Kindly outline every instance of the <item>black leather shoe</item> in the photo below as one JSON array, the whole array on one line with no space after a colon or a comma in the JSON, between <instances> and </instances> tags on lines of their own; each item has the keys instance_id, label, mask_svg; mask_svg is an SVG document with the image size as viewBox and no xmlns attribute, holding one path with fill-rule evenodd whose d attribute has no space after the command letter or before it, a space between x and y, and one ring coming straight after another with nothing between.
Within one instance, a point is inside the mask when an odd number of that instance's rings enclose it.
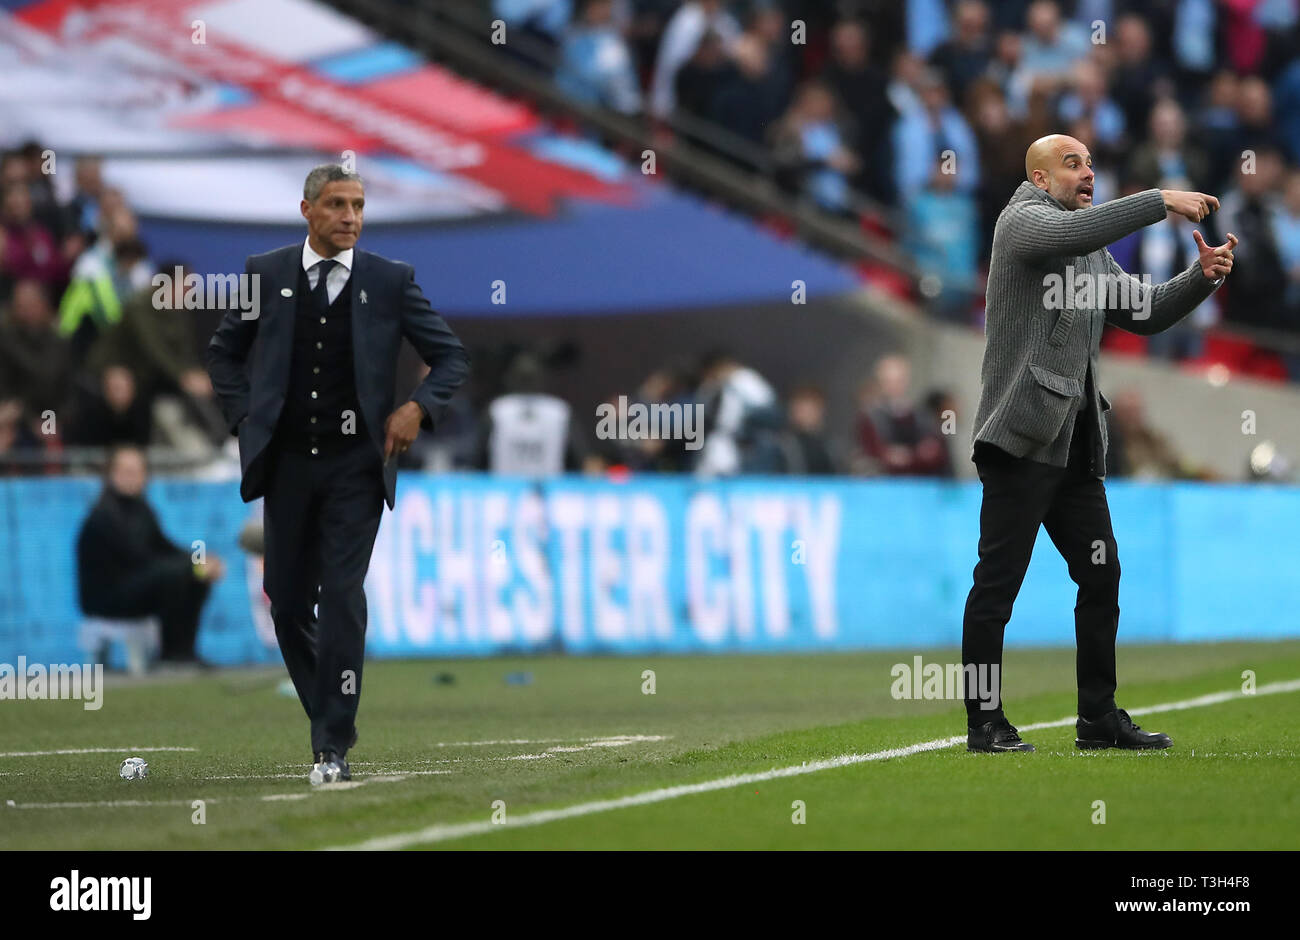
<instances>
[{"instance_id":1,"label":"black leather shoe","mask_svg":"<svg viewBox=\"0 0 1300 940\"><path fill-rule=\"evenodd\" d=\"M1131 749L1162 749L1171 747L1173 742L1167 734L1144 731L1133 722L1125 710L1118 709L1095 722L1079 718L1076 723L1076 747L1080 749L1103 749L1108 748Z\"/></svg>"},{"instance_id":2,"label":"black leather shoe","mask_svg":"<svg viewBox=\"0 0 1300 940\"><path fill-rule=\"evenodd\" d=\"M1009 723L1006 718L987 722L975 727L968 728L967 751L997 753L1015 751L1035 752L1034 746L1021 740L1016 728Z\"/></svg>"},{"instance_id":3,"label":"black leather shoe","mask_svg":"<svg viewBox=\"0 0 1300 940\"><path fill-rule=\"evenodd\" d=\"M314 786L345 781L350 781L350 769L345 759L341 757L334 751L325 751L315 754L315 762L309 774L309 782Z\"/></svg>"}]
</instances>

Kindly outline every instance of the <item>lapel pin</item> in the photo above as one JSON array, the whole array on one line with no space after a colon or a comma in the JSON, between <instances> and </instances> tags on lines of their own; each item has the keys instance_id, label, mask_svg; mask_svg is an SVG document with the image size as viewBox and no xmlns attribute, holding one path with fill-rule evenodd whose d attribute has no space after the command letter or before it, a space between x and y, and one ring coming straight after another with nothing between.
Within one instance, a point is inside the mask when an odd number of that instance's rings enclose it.
<instances>
[{"instance_id":1,"label":"lapel pin","mask_svg":"<svg viewBox=\"0 0 1300 940\"><path fill-rule=\"evenodd\" d=\"M360 302L363 304L367 303L367 296L364 289L360 291L359 296Z\"/></svg>"},{"instance_id":2,"label":"lapel pin","mask_svg":"<svg viewBox=\"0 0 1300 940\"><path fill-rule=\"evenodd\" d=\"M286 297L290 297L293 295L293 291L288 288L281 288L281 296Z\"/></svg>"}]
</instances>

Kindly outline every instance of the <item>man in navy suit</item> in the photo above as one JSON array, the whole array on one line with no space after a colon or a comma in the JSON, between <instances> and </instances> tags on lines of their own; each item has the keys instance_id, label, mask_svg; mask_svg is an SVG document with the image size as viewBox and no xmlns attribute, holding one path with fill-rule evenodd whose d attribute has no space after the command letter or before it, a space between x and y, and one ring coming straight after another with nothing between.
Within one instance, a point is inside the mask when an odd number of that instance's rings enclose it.
<instances>
[{"instance_id":1,"label":"man in navy suit","mask_svg":"<svg viewBox=\"0 0 1300 940\"><path fill-rule=\"evenodd\" d=\"M300 209L308 225L307 241L248 258L244 276L253 276L260 305L254 313L228 309L208 346L206 359L213 386L231 431L238 436L242 470L241 495L246 502L264 496L265 547L264 582L282 655L311 724L312 784L351 779L345 755L356 740L355 718L360 695L367 611L363 585L385 500L393 508L398 455L409 449L421 429L433 430L468 371L468 358L460 341L421 293L410 265L355 248L363 224L364 192L361 177L339 165L325 164L308 173ZM401 338L406 337L431 370L409 399L394 410L395 372Z\"/></svg>"}]
</instances>

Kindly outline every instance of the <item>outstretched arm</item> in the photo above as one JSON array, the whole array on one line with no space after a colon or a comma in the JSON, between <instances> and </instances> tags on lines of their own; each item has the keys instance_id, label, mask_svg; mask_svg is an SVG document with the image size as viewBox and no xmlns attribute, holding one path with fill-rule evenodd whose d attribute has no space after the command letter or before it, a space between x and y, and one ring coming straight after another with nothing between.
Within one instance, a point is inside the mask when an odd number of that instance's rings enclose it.
<instances>
[{"instance_id":1,"label":"outstretched arm","mask_svg":"<svg viewBox=\"0 0 1300 940\"><path fill-rule=\"evenodd\" d=\"M1103 248L1131 233L1162 220L1170 211L1198 222L1220 205L1216 197L1200 193L1151 189L1085 209L1062 211L1044 204L1023 204L1008 212L998 226L1007 249L1015 256L1027 259L1085 255Z\"/></svg>"},{"instance_id":2,"label":"outstretched arm","mask_svg":"<svg viewBox=\"0 0 1300 940\"><path fill-rule=\"evenodd\" d=\"M1107 307L1106 318L1108 323L1138 335L1152 335L1167 329L1189 314L1215 290L1231 270L1233 262L1232 249L1237 243L1236 237L1230 233L1226 244L1214 247L1207 245L1198 230L1192 234L1199 250L1198 261L1175 277L1152 288L1124 271L1107 251L1108 272L1120 288L1114 296L1123 303Z\"/></svg>"}]
</instances>

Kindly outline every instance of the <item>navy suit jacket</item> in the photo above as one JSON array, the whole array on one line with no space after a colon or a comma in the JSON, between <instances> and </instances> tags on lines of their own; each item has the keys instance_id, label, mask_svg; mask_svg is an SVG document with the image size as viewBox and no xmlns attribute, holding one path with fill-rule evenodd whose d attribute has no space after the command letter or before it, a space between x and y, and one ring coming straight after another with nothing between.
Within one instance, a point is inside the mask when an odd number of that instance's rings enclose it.
<instances>
[{"instance_id":1,"label":"navy suit jacket","mask_svg":"<svg viewBox=\"0 0 1300 940\"><path fill-rule=\"evenodd\" d=\"M431 431L443 415L452 396L468 375L469 359L460 341L415 284L413 266L355 248L349 280L355 383L364 422L374 445L382 457L385 422L395 407L395 374L401 338L406 337L431 370L410 397L424 409L421 428ZM206 362L216 396L232 433L238 436L241 464L241 496L246 503L264 494L264 456L284 405L290 373L298 285L304 247L299 243L247 258L244 273L260 275L260 308L258 317L245 320L240 309L227 310L207 347ZM394 507L397 460L385 463L384 478L387 506Z\"/></svg>"}]
</instances>

